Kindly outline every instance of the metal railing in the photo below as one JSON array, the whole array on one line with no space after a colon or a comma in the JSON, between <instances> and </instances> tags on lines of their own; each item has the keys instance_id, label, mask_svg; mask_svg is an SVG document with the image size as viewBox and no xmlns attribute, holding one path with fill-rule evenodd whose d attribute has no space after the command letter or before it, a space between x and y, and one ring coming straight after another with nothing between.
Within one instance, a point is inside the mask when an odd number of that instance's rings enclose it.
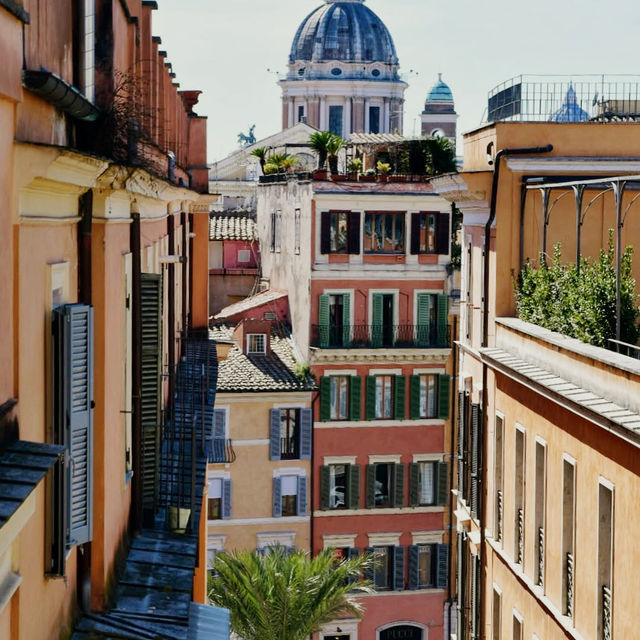
<instances>
[{"instance_id":1,"label":"metal railing","mask_svg":"<svg viewBox=\"0 0 640 640\"><path fill-rule=\"evenodd\" d=\"M614 339L608 339L609 345L609 349L623 355L636 359L640 359L640 346L624 342Z\"/></svg>"},{"instance_id":2,"label":"metal railing","mask_svg":"<svg viewBox=\"0 0 640 640\"><path fill-rule=\"evenodd\" d=\"M496 492L496 510L497 514L496 523L496 539L498 542L502 542L503 534L503 493L501 489Z\"/></svg>"},{"instance_id":3,"label":"metal railing","mask_svg":"<svg viewBox=\"0 0 640 640\"><path fill-rule=\"evenodd\" d=\"M212 438L207 440L206 447L207 459L209 463L233 463L236 459L236 455L232 445L232 440L223 438Z\"/></svg>"},{"instance_id":4,"label":"metal railing","mask_svg":"<svg viewBox=\"0 0 640 640\"><path fill-rule=\"evenodd\" d=\"M538 574L536 584L541 587L544 586L544 562L545 540L545 533L544 528L540 527L538 529L538 538L537 555L538 553L537 572Z\"/></svg>"},{"instance_id":5,"label":"metal railing","mask_svg":"<svg viewBox=\"0 0 640 640\"><path fill-rule=\"evenodd\" d=\"M611 640L612 634L612 627L611 623L612 619L612 590L606 585L602 585L602 640Z\"/></svg>"},{"instance_id":6,"label":"metal railing","mask_svg":"<svg viewBox=\"0 0 640 640\"><path fill-rule=\"evenodd\" d=\"M574 599L574 559L573 554L567 552L566 557L565 577L566 581L566 601L565 614L569 617L573 617Z\"/></svg>"},{"instance_id":7,"label":"metal railing","mask_svg":"<svg viewBox=\"0 0 640 640\"><path fill-rule=\"evenodd\" d=\"M311 346L325 348L451 348L451 326L447 324L446 331L438 331L437 326L417 325L408 325L312 325L311 334Z\"/></svg>"},{"instance_id":8,"label":"metal railing","mask_svg":"<svg viewBox=\"0 0 640 640\"><path fill-rule=\"evenodd\" d=\"M523 554L524 532L524 510L520 508L517 513L517 557L516 561L519 565L523 563Z\"/></svg>"},{"instance_id":9,"label":"metal railing","mask_svg":"<svg viewBox=\"0 0 640 640\"><path fill-rule=\"evenodd\" d=\"M299 453L298 438L294 437L280 437L280 458L283 460L292 459L296 459L300 458Z\"/></svg>"},{"instance_id":10,"label":"metal railing","mask_svg":"<svg viewBox=\"0 0 640 640\"><path fill-rule=\"evenodd\" d=\"M590 121L607 122L640 121L640 75L586 75L564 76L521 75L510 79L497 86L489 92L487 108L482 122L511 121L528 121L577 122Z\"/></svg>"}]
</instances>

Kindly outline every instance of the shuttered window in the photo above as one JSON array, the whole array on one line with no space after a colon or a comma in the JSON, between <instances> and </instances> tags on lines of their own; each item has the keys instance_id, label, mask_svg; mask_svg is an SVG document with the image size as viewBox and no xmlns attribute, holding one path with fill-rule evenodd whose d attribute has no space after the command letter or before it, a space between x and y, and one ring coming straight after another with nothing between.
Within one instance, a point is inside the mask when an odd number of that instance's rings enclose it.
<instances>
[{"instance_id":1,"label":"shuttered window","mask_svg":"<svg viewBox=\"0 0 640 640\"><path fill-rule=\"evenodd\" d=\"M322 466L320 472L321 510L343 509L358 509L360 505L360 466L353 464L333 464Z\"/></svg>"},{"instance_id":2,"label":"shuttered window","mask_svg":"<svg viewBox=\"0 0 640 640\"><path fill-rule=\"evenodd\" d=\"M409 506L447 505L449 496L448 491L448 463L439 461L426 461L409 464Z\"/></svg>"},{"instance_id":3,"label":"shuttered window","mask_svg":"<svg viewBox=\"0 0 640 640\"><path fill-rule=\"evenodd\" d=\"M376 463L367 465L366 471L367 475L366 480L366 508L387 508L389 507L400 508L404 506L404 465L400 463Z\"/></svg>"},{"instance_id":4,"label":"shuttered window","mask_svg":"<svg viewBox=\"0 0 640 640\"><path fill-rule=\"evenodd\" d=\"M417 347L428 347L445 348L449 346L450 339L448 323L449 301L448 295L424 293L418 293L416 297L416 323L415 336Z\"/></svg>"},{"instance_id":5,"label":"shuttered window","mask_svg":"<svg viewBox=\"0 0 640 640\"><path fill-rule=\"evenodd\" d=\"M281 408L270 410L270 460L310 459L312 446L312 410L305 408Z\"/></svg>"},{"instance_id":6,"label":"shuttered window","mask_svg":"<svg viewBox=\"0 0 640 640\"><path fill-rule=\"evenodd\" d=\"M386 419L392 419L401 420L405 418L405 407L406 385L405 377L400 375L377 375L366 377L365 415L367 420Z\"/></svg>"},{"instance_id":7,"label":"shuttered window","mask_svg":"<svg viewBox=\"0 0 640 640\"><path fill-rule=\"evenodd\" d=\"M328 254L333 253L340 254L360 254L360 213L348 211L323 211L321 215L321 254Z\"/></svg>"},{"instance_id":8,"label":"shuttered window","mask_svg":"<svg viewBox=\"0 0 640 640\"><path fill-rule=\"evenodd\" d=\"M411 221L411 254L433 254L448 255L450 247L450 214L438 212L422 212L412 214Z\"/></svg>"},{"instance_id":9,"label":"shuttered window","mask_svg":"<svg viewBox=\"0 0 640 640\"><path fill-rule=\"evenodd\" d=\"M207 496L207 520L231 519L232 496L231 487L231 479L225 478L210 478L208 481Z\"/></svg>"},{"instance_id":10,"label":"shuttered window","mask_svg":"<svg viewBox=\"0 0 640 640\"><path fill-rule=\"evenodd\" d=\"M409 589L440 588L438 589L446 588L448 584L448 566L449 550L448 545L442 544L422 544L409 546L409 560L408 564L409 570Z\"/></svg>"},{"instance_id":11,"label":"shuttered window","mask_svg":"<svg viewBox=\"0 0 640 640\"><path fill-rule=\"evenodd\" d=\"M273 477L273 517L283 517L302 516L307 515L308 505L308 481L306 476L288 475Z\"/></svg>"},{"instance_id":12,"label":"shuttered window","mask_svg":"<svg viewBox=\"0 0 640 640\"><path fill-rule=\"evenodd\" d=\"M435 419L448 419L450 414L450 376L445 374L423 374L410 376L410 419Z\"/></svg>"}]
</instances>

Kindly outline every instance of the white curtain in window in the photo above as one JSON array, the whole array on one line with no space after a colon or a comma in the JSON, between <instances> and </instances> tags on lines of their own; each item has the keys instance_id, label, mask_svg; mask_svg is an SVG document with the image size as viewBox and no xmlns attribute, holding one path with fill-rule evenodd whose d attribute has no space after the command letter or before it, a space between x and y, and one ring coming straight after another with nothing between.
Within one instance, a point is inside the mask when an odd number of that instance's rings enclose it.
<instances>
[{"instance_id":1,"label":"white curtain in window","mask_svg":"<svg viewBox=\"0 0 640 640\"><path fill-rule=\"evenodd\" d=\"M297 495L297 489L298 477L294 475L287 475L281 477L281 495L285 496L290 495Z\"/></svg>"},{"instance_id":2,"label":"white curtain in window","mask_svg":"<svg viewBox=\"0 0 640 640\"><path fill-rule=\"evenodd\" d=\"M432 504L434 501L434 478L433 474L434 468L433 463L429 462L427 463L421 463L420 468L421 479L420 486L420 504Z\"/></svg>"}]
</instances>

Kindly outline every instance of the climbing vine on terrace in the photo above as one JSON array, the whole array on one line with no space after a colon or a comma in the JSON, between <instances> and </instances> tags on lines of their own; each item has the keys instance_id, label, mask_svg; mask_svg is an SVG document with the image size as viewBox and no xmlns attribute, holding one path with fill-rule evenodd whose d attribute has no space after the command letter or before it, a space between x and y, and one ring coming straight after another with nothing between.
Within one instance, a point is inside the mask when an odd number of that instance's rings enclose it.
<instances>
[{"instance_id":1,"label":"climbing vine on terrace","mask_svg":"<svg viewBox=\"0 0 640 640\"><path fill-rule=\"evenodd\" d=\"M528 261L521 272L516 285L516 303L518 317L523 320L600 347L610 348L608 340L616 335L616 271L613 233L610 229L608 249L601 249L598 259L581 258L580 273L574 263L563 264L561 260L561 244L555 245L550 265L540 256L540 267L535 267ZM636 282L632 275L632 259L633 249L630 245L624 251L621 261L621 341L636 345L640 336L638 300L635 290Z\"/></svg>"}]
</instances>

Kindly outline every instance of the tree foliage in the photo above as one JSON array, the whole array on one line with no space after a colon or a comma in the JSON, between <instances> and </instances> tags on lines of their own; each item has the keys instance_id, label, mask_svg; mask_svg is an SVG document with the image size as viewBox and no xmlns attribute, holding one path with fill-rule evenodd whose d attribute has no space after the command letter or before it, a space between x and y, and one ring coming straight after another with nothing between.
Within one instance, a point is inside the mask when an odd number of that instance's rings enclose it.
<instances>
[{"instance_id":1,"label":"tree foliage","mask_svg":"<svg viewBox=\"0 0 640 640\"><path fill-rule=\"evenodd\" d=\"M609 348L608 339L616 337L616 270L613 232L610 232L608 248L601 250L598 259L581 258L580 273L574 263L563 264L561 260L561 244L555 245L550 265L540 256L540 266L536 268L528 262L521 271L516 288L516 301L518 317L523 320L600 347ZM632 275L632 259L633 249L629 246L624 251L621 261L621 341L636 345L640 334L637 321L639 315L638 300L635 290L635 280Z\"/></svg>"},{"instance_id":2,"label":"tree foliage","mask_svg":"<svg viewBox=\"0 0 640 640\"><path fill-rule=\"evenodd\" d=\"M303 551L289 551L283 547L275 547L265 554L257 552L240 552L218 555L213 566L215 575L209 579L209 598L213 604L231 610L231 629L244 640L305 640L323 625L343 615L360 617L362 610L352 590L370 591L368 583L360 580L361 571L369 561L366 555L338 561L333 550L325 550L312 558Z\"/></svg>"},{"instance_id":3,"label":"tree foliage","mask_svg":"<svg viewBox=\"0 0 640 640\"><path fill-rule=\"evenodd\" d=\"M455 148L447 138L441 137L426 138L405 141L400 145L399 156L399 169L401 173L433 176L457 171Z\"/></svg>"}]
</instances>

